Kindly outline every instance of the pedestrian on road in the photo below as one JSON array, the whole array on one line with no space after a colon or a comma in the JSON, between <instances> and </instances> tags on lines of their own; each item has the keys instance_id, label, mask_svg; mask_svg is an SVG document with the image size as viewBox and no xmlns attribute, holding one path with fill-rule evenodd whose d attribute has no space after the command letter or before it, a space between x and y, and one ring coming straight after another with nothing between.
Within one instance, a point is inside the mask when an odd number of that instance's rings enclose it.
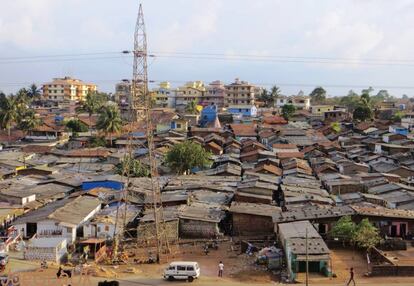
<instances>
[{"instance_id":1,"label":"pedestrian on road","mask_svg":"<svg viewBox=\"0 0 414 286\"><path fill-rule=\"evenodd\" d=\"M354 278L354 272L352 266L350 269L350 278L347 284L345 285L349 286L352 280L354 286L356 285Z\"/></svg>"},{"instance_id":2,"label":"pedestrian on road","mask_svg":"<svg viewBox=\"0 0 414 286\"><path fill-rule=\"evenodd\" d=\"M223 277L223 275L224 265L222 261L220 261L218 267L219 265L218 277Z\"/></svg>"}]
</instances>

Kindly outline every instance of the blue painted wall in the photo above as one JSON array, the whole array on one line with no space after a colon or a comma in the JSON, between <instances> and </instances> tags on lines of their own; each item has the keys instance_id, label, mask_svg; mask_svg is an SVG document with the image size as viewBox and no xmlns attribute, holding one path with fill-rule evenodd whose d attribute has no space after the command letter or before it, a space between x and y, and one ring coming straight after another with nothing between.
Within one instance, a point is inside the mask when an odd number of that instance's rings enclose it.
<instances>
[{"instance_id":1,"label":"blue painted wall","mask_svg":"<svg viewBox=\"0 0 414 286\"><path fill-rule=\"evenodd\" d=\"M123 189L123 183L116 181L111 181L107 180L109 181L99 181L83 182L82 185L82 190L86 191L89 190L96 188L107 188L117 190L119 191Z\"/></svg>"},{"instance_id":2,"label":"blue painted wall","mask_svg":"<svg viewBox=\"0 0 414 286\"><path fill-rule=\"evenodd\" d=\"M257 108L254 106L247 108L235 108L229 107L228 110L230 113L235 114L241 114L244 116L255 117L257 114Z\"/></svg>"},{"instance_id":3,"label":"blue painted wall","mask_svg":"<svg viewBox=\"0 0 414 286\"><path fill-rule=\"evenodd\" d=\"M204 126L209 123L215 121L217 114L217 106L215 105L210 105L205 107L204 107L201 113L200 124L202 126Z\"/></svg>"}]
</instances>

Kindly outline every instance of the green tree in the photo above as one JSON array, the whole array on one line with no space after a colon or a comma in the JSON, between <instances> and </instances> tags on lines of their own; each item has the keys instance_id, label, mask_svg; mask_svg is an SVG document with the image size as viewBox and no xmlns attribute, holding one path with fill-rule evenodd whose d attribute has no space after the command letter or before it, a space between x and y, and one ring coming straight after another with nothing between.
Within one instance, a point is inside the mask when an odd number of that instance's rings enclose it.
<instances>
[{"instance_id":1,"label":"green tree","mask_svg":"<svg viewBox=\"0 0 414 286\"><path fill-rule=\"evenodd\" d=\"M7 96L1 92L0 97L0 127L3 129L7 129L8 131L8 138L10 142L11 129L13 122L16 122L18 113L17 110L17 106L16 101L14 96Z\"/></svg>"},{"instance_id":2,"label":"green tree","mask_svg":"<svg viewBox=\"0 0 414 286\"><path fill-rule=\"evenodd\" d=\"M282 108L282 116L287 120L289 120L295 112L296 110L295 106L294 106L290 104L285 104Z\"/></svg>"},{"instance_id":3,"label":"green tree","mask_svg":"<svg viewBox=\"0 0 414 286\"><path fill-rule=\"evenodd\" d=\"M367 218L365 218L359 223L353 236L353 240L356 244L358 246L369 250L377 245L381 242L381 239L378 228L377 228L372 224L371 224Z\"/></svg>"},{"instance_id":4,"label":"green tree","mask_svg":"<svg viewBox=\"0 0 414 286\"><path fill-rule=\"evenodd\" d=\"M352 221L351 216L343 216L334 224L332 229L330 232L331 237L336 238L338 238L345 242L352 242L357 228L356 224Z\"/></svg>"},{"instance_id":5,"label":"green tree","mask_svg":"<svg viewBox=\"0 0 414 286\"><path fill-rule=\"evenodd\" d=\"M262 88L262 91L260 95L260 100L264 101L265 105L268 106L270 101L270 94L268 90L264 88L263 90Z\"/></svg>"},{"instance_id":6,"label":"green tree","mask_svg":"<svg viewBox=\"0 0 414 286\"><path fill-rule=\"evenodd\" d=\"M197 101L195 100L191 101L187 104L187 105L185 109L185 111L189 114L198 114L197 105Z\"/></svg>"},{"instance_id":7,"label":"green tree","mask_svg":"<svg viewBox=\"0 0 414 286\"><path fill-rule=\"evenodd\" d=\"M108 99L107 95L101 93L93 92L89 92L85 98L86 99L82 102L81 109L82 110L88 113L89 117L89 122L91 122L91 118L93 114L97 113L104 105L107 101Z\"/></svg>"},{"instance_id":8,"label":"green tree","mask_svg":"<svg viewBox=\"0 0 414 286\"><path fill-rule=\"evenodd\" d=\"M373 113L370 107L361 105L356 108L353 113L353 118L354 120L365 121L372 118L373 117Z\"/></svg>"},{"instance_id":9,"label":"green tree","mask_svg":"<svg viewBox=\"0 0 414 286\"><path fill-rule=\"evenodd\" d=\"M392 120L395 122L401 122L401 120L404 115L404 113L400 111L396 111L398 112L394 112L396 113L392 115Z\"/></svg>"},{"instance_id":10,"label":"green tree","mask_svg":"<svg viewBox=\"0 0 414 286\"><path fill-rule=\"evenodd\" d=\"M336 133L340 133L341 131L341 124L338 122L332 122L331 125L332 130Z\"/></svg>"},{"instance_id":11,"label":"green tree","mask_svg":"<svg viewBox=\"0 0 414 286\"><path fill-rule=\"evenodd\" d=\"M360 99L359 95L352 90L351 89L348 93L348 95L341 98L339 102L339 104L343 105L347 108L349 112L353 112L357 106L358 107L360 104Z\"/></svg>"},{"instance_id":12,"label":"green tree","mask_svg":"<svg viewBox=\"0 0 414 286\"><path fill-rule=\"evenodd\" d=\"M78 119L72 119L68 121L67 121L65 125L71 132L76 133L83 132L87 132L88 130L88 126Z\"/></svg>"},{"instance_id":13,"label":"green tree","mask_svg":"<svg viewBox=\"0 0 414 286\"><path fill-rule=\"evenodd\" d=\"M280 96L281 95L281 91L279 87L275 85L273 86L272 87L270 93L270 101L273 106L276 101L277 103L277 100Z\"/></svg>"},{"instance_id":14,"label":"green tree","mask_svg":"<svg viewBox=\"0 0 414 286\"><path fill-rule=\"evenodd\" d=\"M110 138L110 143L112 147L113 144L113 133L116 133L120 131L122 127L122 122L119 109L116 105L105 105L101 110L98 120L97 125L97 129L103 132L107 135L109 134Z\"/></svg>"},{"instance_id":15,"label":"green tree","mask_svg":"<svg viewBox=\"0 0 414 286\"><path fill-rule=\"evenodd\" d=\"M91 148L102 147L106 147L107 143L105 137L91 137L89 141L89 147Z\"/></svg>"},{"instance_id":16,"label":"green tree","mask_svg":"<svg viewBox=\"0 0 414 286\"><path fill-rule=\"evenodd\" d=\"M174 145L165 156L165 162L172 170L178 174L183 174L188 173L194 168L202 168L208 166L210 163L210 159L211 153L206 151L202 146L196 143L190 141L187 141Z\"/></svg>"},{"instance_id":17,"label":"green tree","mask_svg":"<svg viewBox=\"0 0 414 286\"><path fill-rule=\"evenodd\" d=\"M30 132L31 131L35 128L40 125L41 121L38 117L37 119L35 112L31 109L26 109L25 112L18 117L18 128L26 132Z\"/></svg>"},{"instance_id":18,"label":"green tree","mask_svg":"<svg viewBox=\"0 0 414 286\"><path fill-rule=\"evenodd\" d=\"M325 103L326 99L326 91L324 88L320 87L316 87L310 94L311 102L313 104L321 104Z\"/></svg>"},{"instance_id":19,"label":"green tree","mask_svg":"<svg viewBox=\"0 0 414 286\"><path fill-rule=\"evenodd\" d=\"M32 83L27 90L27 95L29 98L36 99L40 99L41 97L41 89L38 88L36 84Z\"/></svg>"},{"instance_id":20,"label":"green tree","mask_svg":"<svg viewBox=\"0 0 414 286\"><path fill-rule=\"evenodd\" d=\"M134 159L129 156L125 156L124 159L121 164L118 165L116 169L116 173L120 175L126 176L137 177L149 177L150 175L150 171L149 167L143 164L138 160Z\"/></svg>"}]
</instances>

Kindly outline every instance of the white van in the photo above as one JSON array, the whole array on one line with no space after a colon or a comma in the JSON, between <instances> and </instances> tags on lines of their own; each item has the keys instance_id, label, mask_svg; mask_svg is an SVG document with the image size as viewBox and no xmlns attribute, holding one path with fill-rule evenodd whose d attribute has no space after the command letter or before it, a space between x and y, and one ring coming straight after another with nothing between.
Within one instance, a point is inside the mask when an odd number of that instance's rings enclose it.
<instances>
[{"instance_id":1,"label":"white van","mask_svg":"<svg viewBox=\"0 0 414 286\"><path fill-rule=\"evenodd\" d=\"M197 262L186 262L180 261L182 262L172 262L164 271L164 278L169 280L170 281L174 280L175 279L187 280L191 282L200 276L200 268Z\"/></svg>"}]
</instances>

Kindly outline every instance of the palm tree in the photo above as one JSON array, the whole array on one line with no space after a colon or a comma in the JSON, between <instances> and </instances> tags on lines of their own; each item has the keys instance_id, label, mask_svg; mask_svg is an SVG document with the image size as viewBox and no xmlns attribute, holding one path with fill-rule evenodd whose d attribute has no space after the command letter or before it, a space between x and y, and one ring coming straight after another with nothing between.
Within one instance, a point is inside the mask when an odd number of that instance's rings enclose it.
<instances>
[{"instance_id":1,"label":"palm tree","mask_svg":"<svg viewBox=\"0 0 414 286\"><path fill-rule=\"evenodd\" d=\"M185 109L187 113L192 114L197 114L198 112L197 107L197 103L194 99L193 101L190 101L187 105Z\"/></svg>"},{"instance_id":2,"label":"palm tree","mask_svg":"<svg viewBox=\"0 0 414 286\"><path fill-rule=\"evenodd\" d=\"M17 107L15 97L11 96L7 96L1 92L0 97L0 126L3 130L7 128L8 132L8 138L10 142L10 135L11 127L12 123L16 121L17 117Z\"/></svg>"},{"instance_id":3,"label":"palm tree","mask_svg":"<svg viewBox=\"0 0 414 286\"><path fill-rule=\"evenodd\" d=\"M106 135L110 134L110 137L111 147L113 142L112 135L112 134L120 131L122 127L122 122L119 110L117 106L115 105L105 105L101 110L98 120L97 125L97 129L104 132Z\"/></svg>"},{"instance_id":4,"label":"palm tree","mask_svg":"<svg viewBox=\"0 0 414 286\"><path fill-rule=\"evenodd\" d=\"M82 104L82 110L86 111L88 113L89 117L89 122L91 125L91 118L93 114L99 111L102 107L104 103L104 98L97 93L95 92L91 93L90 91L85 98L85 99ZM92 133L91 126L89 126L91 134L92 136Z\"/></svg>"},{"instance_id":5,"label":"palm tree","mask_svg":"<svg viewBox=\"0 0 414 286\"><path fill-rule=\"evenodd\" d=\"M281 92L280 88L275 85L271 88L270 94L271 102L274 104L277 100L279 97L281 93Z\"/></svg>"},{"instance_id":6,"label":"palm tree","mask_svg":"<svg viewBox=\"0 0 414 286\"><path fill-rule=\"evenodd\" d=\"M18 128L28 133L29 132L38 126L41 122L37 117L36 119L35 113L34 111L29 109L30 110L26 110L26 111L21 118L18 119Z\"/></svg>"},{"instance_id":7,"label":"palm tree","mask_svg":"<svg viewBox=\"0 0 414 286\"><path fill-rule=\"evenodd\" d=\"M41 89L38 88L36 84L32 83L27 90L27 94L29 98L36 99L40 99L41 95Z\"/></svg>"}]
</instances>

